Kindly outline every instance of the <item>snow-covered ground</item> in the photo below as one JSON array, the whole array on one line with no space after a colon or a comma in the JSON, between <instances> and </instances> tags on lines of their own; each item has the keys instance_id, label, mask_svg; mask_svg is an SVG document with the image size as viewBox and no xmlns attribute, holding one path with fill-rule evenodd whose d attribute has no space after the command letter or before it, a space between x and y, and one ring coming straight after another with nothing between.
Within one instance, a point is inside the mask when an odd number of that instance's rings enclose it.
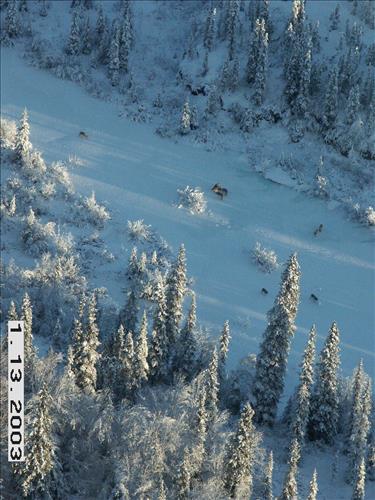
<instances>
[{"instance_id":1,"label":"snow-covered ground","mask_svg":"<svg viewBox=\"0 0 375 500\"><path fill-rule=\"evenodd\" d=\"M275 251L282 263L294 251L298 252L302 273L302 294L297 320L298 327L289 362L288 393L296 382L295 375L311 324L317 324L320 348L332 321L338 321L342 338L342 371L347 376L362 357L366 370L372 373L374 365L374 232L350 221L340 210L330 208L327 203L267 180L250 170L246 156L232 152L207 152L199 148L155 136L151 125L134 123L119 117L115 106L92 98L73 83L62 81L44 72L28 67L12 49L2 49L1 82L2 113L6 118L18 119L25 105L30 112L31 142L41 150L48 161L64 159L75 153L85 164L72 172L76 190L89 195L93 189L99 201L106 203L113 217L102 234L117 260L96 269L93 285L107 287L113 299L122 304L123 273L133 244L128 238L125 228L128 220L142 219L167 240L175 251L183 241L187 251L189 274L194 278L200 319L216 337L225 319L231 321L232 335L230 358L232 364L250 352L256 352L265 324L267 311L272 305L280 279L279 271L264 275L251 263L251 251L257 241ZM177 189L187 185L201 187L208 200L209 214L196 216L176 207ZM222 201L209 190L216 181L227 188L230 194ZM323 232L315 238L312 231L321 223L325 224ZM82 129L89 135L88 140L81 140L78 135ZM318 304L309 300L312 292L320 299ZM263 286L270 292L266 297L260 293Z\"/></svg>"}]
</instances>

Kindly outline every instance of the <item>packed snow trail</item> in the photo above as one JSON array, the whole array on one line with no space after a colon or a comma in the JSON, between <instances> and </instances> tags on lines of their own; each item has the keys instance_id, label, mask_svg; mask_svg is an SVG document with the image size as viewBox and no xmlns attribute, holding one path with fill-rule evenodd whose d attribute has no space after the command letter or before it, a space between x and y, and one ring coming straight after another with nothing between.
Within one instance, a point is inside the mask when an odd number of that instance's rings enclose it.
<instances>
[{"instance_id":1,"label":"packed snow trail","mask_svg":"<svg viewBox=\"0 0 375 500\"><path fill-rule=\"evenodd\" d=\"M73 153L86 163L74 172L73 178L76 190L89 194L94 190L99 202L105 202L112 212L112 218L103 234L111 250L118 258L115 262L97 269L94 285L107 287L111 296L122 305L123 274L132 245L127 236L126 225L128 220L142 219L168 241L176 251L182 241L186 245L189 275L195 279L199 318L214 336L218 336L225 318L230 320L232 331L230 358L232 366L237 359L257 350L266 319L266 313L272 306L280 281L280 272L264 275L252 264L250 253L256 241L275 250L283 263L293 251L297 251L302 272L301 287L301 301L297 318L298 329L292 344L288 376L290 391L296 382L295 374L312 322L317 325L320 348L333 320L337 321L341 332L343 373L349 375L361 357L368 372L374 365L374 233L346 219L341 211L329 210L326 203L266 180L248 168L246 157L232 152L221 153L207 152L184 141L177 143L155 136L151 125L137 124L118 117L118 110L112 105L92 98L73 83L60 80L46 73L29 67L11 49L2 49L1 81L2 95L2 113L7 118L18 119L25 105L30 113L31 140L48 161L64 160ZM193 216L173 205L177 200L177 188L201 186L206 195L211 216ZM209 190L216 181L227 188L230 194L223 201ZM317 237L313 237L313 231L322 222L325 230ZM81 130L88 134L88 141L78 138ZM312 292L319 298L318 304L309 300ZM270 292L266 297L260 293L263 286Z\"/></svg>"}]
</instances>

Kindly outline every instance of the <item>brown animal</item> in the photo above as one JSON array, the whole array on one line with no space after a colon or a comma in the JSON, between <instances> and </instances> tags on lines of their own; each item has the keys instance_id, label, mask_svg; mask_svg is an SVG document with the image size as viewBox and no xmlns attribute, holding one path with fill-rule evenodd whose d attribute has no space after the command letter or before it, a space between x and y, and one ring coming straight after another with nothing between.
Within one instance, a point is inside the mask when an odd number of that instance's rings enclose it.
<instances>
[{"instance_id":1,"label":"brown animal","mask_svg":"<svg viewBox=\"0 0 375 500\"><path fill-rule=\"evenodd\" d=\"M222 201L224 197L228 195L228 191L227 189L220 186L220 184L216 183L211 189L214 193L221 197Z\"/></svg>"},{"instance_id":2,"label":"brown animal","mask_svg":"<svg viewBox=\"0 0 375 500\"><path fill-rule=\"evenodd\" d=\"M316 228L314 232L314 236L316 236L322 232L323 228L323 224L321 224L317 227L319 228Z\"/></svg>"},{"instance_id":3,"label":"brown animal","mask_svg":"<svg viewBox=\"0 0 375 500\"><path fill-rule=\"evenodd\" d=\"M82 139L88 139L88 135L83 131L80 131L79 133L79 137Z\"/></svg>"}]
</instances>

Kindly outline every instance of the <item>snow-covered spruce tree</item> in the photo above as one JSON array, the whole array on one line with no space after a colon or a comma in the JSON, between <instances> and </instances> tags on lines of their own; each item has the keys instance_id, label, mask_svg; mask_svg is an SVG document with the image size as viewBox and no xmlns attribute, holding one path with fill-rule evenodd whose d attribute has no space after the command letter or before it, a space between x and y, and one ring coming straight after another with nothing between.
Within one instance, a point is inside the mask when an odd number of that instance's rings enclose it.
<instances>
[{"instance_id":1,"label":"snow-covered spruce tree","mask_svg":"<svg viewBox=\"0 0 375 500\"><path fill-rule=\"evenodd\" d=\"M29 431L26 441L26 458L24 463L18 468L16 473L19 477L23 496L29 498L54 498L59 499L64 497L64 491L62 487L62 477L61 466L56 456L56 448L53 435L53 421L51 413L52 402L52 398L47 389L46 383L32 401L32 408L29 417L30 421L27 427Z\"/></svg>"},{"instance_id":2,"label":"snow-covered spruce tree","mask_svg":"<svg viewBox=\"0 0 375 500\"><path fill-rule=\"evenodd\" d=\"M332 30L333 31L338 29L338 27L340 20L340 6L341 5L337 4L334 10L330 15L329 20L330 18L330 30Z\"/></svg>"},{"instance_id":3,"label":"snow-covered spruce tree","mask_svg":"<svg viewBox=\"0 0 375 500\"><path fill-rule=\"evenodd\" d=\"M76 56L80 54L81 50L81 25L82 23L80 7L76 6L73 10L72 14L72 18L69 37L66 50L69 55Z\"/></svg>"},{"instance_id":4,"label":"snow-covered spruce tree","mask_svg":"<svg viewBox=\"0 0 375 500\"><path fill-rule=\"evenodd\" d=\"M246 403L241 413L237 430L230 443L227 456L225 463L224 482L225 488L231 498L244 498L250 498L252 490L253 478L252 478L255 450L256 445L255 430L253 423L254 412L250 404Z\"/></svg>"},{"instance_id":5,"label":"snow-covered spruce tree","mask_svg":"<svg viewBox=\"0 0 375 500\"><path fill-rule=\"evenodd\" d=\"M112 86L118 86L119 82L120 60L119 56L120 40L120 27L115 22L112 31L112 36L109 49L109 54L108 73Z\"/></svg>"},{"instance_id":6,"label":"snow-covered spruce tree","mask_svg":"<svg viewBox=\"0 0 375 500\"><path fill-rule=\"evenodd\" d=\"M167 277L166 308L166 330L169 344L174 350L179 333L180 323L182 318L183 302L187 289L186 265L185 246L181 245L176 261L172 265L171 269ZM172 356L175 354L170 352L169 354Z\"/></svg>"},{"instance_id":7,"label":"snow-covered spruce tree","mask_svg":"<svg viewBox=\"0 0 375 500\"><path fill-rule=\"evenodd\" d=\"M181 331L179 341L178 360L174 363L179 370L188 380L192 379L195 373L196 358L197 352L196 327L197 320L196 313L196 304L195 293L192 292L191 304L185 324Z\"/></svg>"},{"instance_id":8,"label":"snow-covered spruce tree","mask_svg":"<svg viewBox=\"0 0 375 500\"><path fill-rule=\"evenodd\" d=\"M266 78L268 55L268 34L266 30L266 24L264 19L256 19L254 30L249 48L249 52L246 72L247 80L250 84L254 83L254 88L255 92L254 97L257 104L261 104L263 100L266 83Z\"/></svg>"},{"instance_id":9,"label":"snow-covered spruce tree","mask_svg":"<svg viewBox=\"0 0 375 500\"><path fill-rule=\"evenodd\" d=\"M95 393L97 375L96 366L99 356L98 350L99 342L99 331L96 322L96 297L93 293L88 302L88 306L87 325L83 325L81 314L79 319L75 319L73 334L73 343L72 347L73 355L73 360L72 369L77 386L82 389L85 393L90 394Z\"/></svg>"},{"instance_id":10,"label":"snow-covered spruce tree","mask_svg":"<svg viewBox=\"0 0 375 500\"><path fill-rule=\"evenodd\" d=\"M365 496L365 489L366 473L365 462L363 456L360 463L356 471L356 475L355 480L353 493L351 499L354 500L364 500Z\"/></svg>"},{"instance_id":11,"label":"snow-covered spruce tree","mask_svg":"<svg viewBox=\"0 0 375 500\"><path fill-rule=\"evenodd\" d=\"M180 124L179 131L181 135L185 135L189 133L191 129L191 112L189 104L190 103L186 100L183 107Z\"/></svg>"},{"instance_id":12,"label":"snow-covered spruce tree","mask_svg":"<svg viewBox=\"0 0 375 500\"><path fill-rule=\"evenodd\" d=\"M166 296L165 279L159 271L156 275L154 294L156 304L154 312L151 339L151 345L149 355L150 379L155 382L163 380L167 377L168 373L169 347L170 347L166 331Z\"/></svg>"},{"instance_id":13,"label":"snow-covered spruce tree","mask_svg":"<svg viewBox=\"0 0 375 500\"><path fill-rule=\"evenodd\" d=\"M351 386L351 402L348 421L347 424L346 441L347 439L345 451L349 453L350 445L350 436L352 435L354 427L354 423L358 418L361 412L362 400L362 393L365 381L365 373L363 369L363 363L362 359L361 359L352 377Z\"/></svg>"},{"instance_id":14,"label":"snow-covered spruce tree","mask_svg":"<svg viewBox=\"0 0 375 500\"><path fill-rule=\"evenodd\" d=\"M226 378L226 361L229 349L229 345L231 337L230 332L229 322L225 320L219 343L220 346L219 349L218 369L220 381L223 382Z\"/></svg>"},{"instance_id":15,"label":"snow-covered spruce tree","mask_svg":"<svg viewBox=\"0 0 375 500\"><path fill-rule=\"evenodd\" d=\"M255 407L256 421L261 424L273 425L276 416L277 406L283 390L285 373L291 338L293 337L295 329L294 322L297 312L299 300L299 284L300 272L296 254L292 254L283 273L280 290L273 307L268 314L268 325L263 335L263 340L260 347L260 351L257 357L255 379L254 377L253 393L256 401Z\"/></svg>"},{"instance_id":16,"label":"snow-covered spruce tree","mask_svg":"<svg viewBox=\"0 0 375 500\"><path fill-rule=\"evenodd\" d=\"M24 322L24 356L25 378L25 391L30 394L32 392L34 376L37 359L37 353L33 343L32 327L33 321L32 307L30 299L28 293L26 292L23 299L22 304L22 309L21 318Z\"/></svg>"},{"instance_id":17,"label":"snow-covered spruce tree","mask_svg":"<svg viewBox=\"0 0 375 500\"><path fill-rule=\"evenodd\" d=\"M309 494L307 500L317 500L317 495L319 490L318 487L317 476L317 472L315 468L313 474L313 475L311 480L309 484Z\"/></svg>"},{"instance_id":18,"label":"snow-covered spruce tree","mask_svg":"<svg viewBox=\"0 0 375 500\"><path fill-rule=\"evenodd\" d=\"M273 452L270 450L267 461L265 465L263 476L261 488L262 488L262 500L273 500Z\"/></svg>"},{"instance_id":19,"label":"snow-covered spruce tree","mask_svg":"<svg viewBox=\"0 0 375 500\"><path fill-rule=\"evenodd\" d=\"M5 36L11 39L16 38L19 34L20 28L17 10L17 5L16 0L9 0L8 2L5 19L4 24L4 32Z\"/></svg>"},{"instance_id":20,"label":"snow-covered spruce tree","mask_svg":"<svg viewBox=\"0 0 375 500\"><path fill-rule=\"evenodd\" d=\"M161 477L159 481L158 494L157 500L167 500L167 493L164 481L162 477Z\"/></svg>"},{"instance_id":21,"label":"snow-covered spruce tree","mask_svg":"<svg viewBox=\"0 0 375 500\"><path fill-rule=\"evenodd\" d=\"M127 9L121 25L119 40L119 62L120 70L127 73L129 68L129 56L132 38L131 31L131 23L129 15L130 13L129 9Z\"/></svg>"},{"instance_id":22,"label":"snow-covered spruce tree","mask_svg":"<svg viewBox=\"0 0 375 500\"><path fill-rule=\"evenodd\" d=\"M288 464L288 469L284 479L283 487L281 497L280 495L279 500L296 500L298 497L297 479L298 467L298 463L300 459L300 446L297 439L293 439L290 446Z\"/></svg>"},{"instance_id":23,"label":"snow-covered spruce tree","mask_svg":"<svg viewBox=\"0 0 375 500\"><path fill-rule=\"evenodd\" d=\"M136 343L134 357L134 373L135 387L138 388L142 386L144 382L148 380L149 366L147 361L148 355L147 332L148 325L146 313L145 311L142 318L139 334Z\"/></svg>"},{"instance_id":24,"label":"snow-covered spruce tree","mask_svg":"<svg viewBox=\"0 0 375 500\"><path fill-rule=\"evenodd\" d=\"M41 0L40 3L39 15L42 17L46 17L48 13L46 0Z\"/></svg>"},{"instance_id":25,"label":"snow-covered spruce tree","mask_svg":"<svg viewBox=\"0 0 375 500\"><path fill-rule=\"evenodd\" d=\"M28 159L29 156L32 149L32 146L30 140L30 129L27 109L25 108L22 114L22 116L17 128L17 131L15 141L15 154L16 160L22 162Z\"/></svg>"},{"instance_id":26,"label":"snow-covered spruce tree","mask_svg":"<svg viewBox=\"0 0 375 500\"><path fill-rule=\"evenodd\" d=\"M92 50L91 36L90 19L88 14L86 14L84 19L82 23L82 30L81 37L82 49L82 53L86 55L90 54Z\"/></svg>"},{"instance_id":27,"label":"snow-covered spruce tree","mask_svg":"<svg viewBox=\"0 0 375 500\"><path fill-rule=\"evenodd\" d=\"M334 125L337 117L338 109L338 70L336 66L334 66L331 71L326 92L325 97L323 111L323 117L322 117L325 128L332 128Z\"/></svg>"},{"instance_id":28,"label":"snow-covered spruce tree","mask_svg":"<svg viewBox=\"0 0 375 500\"><path fill-rule=\"evenodd\" d=\"M208 369L206 373L206 406L208 417L210 422L215 420L218 411L219 395L219 389L218 364L218 356L217 351L215 346L213 353Z\"/></svg>"},{"instance_id":29,"label":"snow-covered spruce tree","mask_svg":"<svg viewBox=\"0 0 375 500\"><path fill-rule=\"evenodd\" d=\"M123 351L120 359L122 368L120 373L122 374L119 386L121 396L130 398L136 385L135 372L135 353L134 346L133 335L131 331L126 331L125 335Z\"/></svg>"},{"instance_id":30,"label":"snow-covered spruce tree","mask_svg":"<svg viewBox=\"0 0 375 500\"><path fill-rule=\"evenodd\" d=\"M315 326L313 326L310 331L308 342L304 353L299 380L299 385L295 397L295 407L293 411L291 427L293 437L298 440L301 448L303 444L307 426L309 415L311 392L313 381L314 362L315 354L316 332Z\"/></svg>"},{"instance_id":31,"label":"snow-covered spruce tree","mask_svg":"<svg viewBox=\"0 0 375 500\"><path fill-rule=\"evenodd\" d=\"M196 422L196 444L194 452L194 463L195 475L199 475L202 467L205 456L205 450L207 435L208 422L209 416L207 412L206 405L206 389L203 384L200 390L198 400L198 404Z\"/></svg>"},{"instance_id":32,"label":"snow-covered spruce tree","mask_svg":"<svg viewBox=\"0 0 375 500\"><path fill-rule=\"evenodd\" d=\"M186 447L184 451L183 459L179 467L177 478L177 485L176 483L177 491L177 500L184 500L188 499L191 486L191 470L192 466L190 456L190 450Z\"/></svg>"},{"instance_id":33,"label":"snow-covered spruce tree","mask_svg":"<svg viewBox=\"0 0 375 500\"><path fill-rule=\"evenodd\" d=\"M308 433L310 440L318 440L330 445L335 437L337 432L339 397L338 392L338 370L340 365L339 348L339 331L335 321L330 328L326 342L320 355L320 359L317 368L316 381L310 407L310 415L308 427Z\"/></svg>"},{"instance_id":34,"label":"snow-covered spruce tree","mask_svg":"<svg viewBox=\"0 0 375 500\"><path fill-rule=\"evenodd\" d=\"M215 24L215 16L216 10L215 8L212 4L209 9L206 21L203 44L207 51L211 51L213 46L215 32L214 34Z\"/></svg>"},{"instance_id":35,"label":"snow-covered spruce tree","mask_svg":"<svg viewBox=\"0 0 375 500\"><path fill-rule=\"evenodd\" d=\"M28 9L27 0L20 0L18 6L18 11L21 12L28 12Z\"/></svg>"},{"instance_id":36,"label":"snow-covered spruce tree","mask_svg":"<svg viewBox=\"0 0 375 500\"><path fill-rule=\"evenodd\" d=\"M351 88L349 94L345 114L345 120L346 124L351 125L358 119L358 114L360 103L359 97L360 99L359 85L355 85L355 86Z\"/></svg>"},{"instance_id":37,"label":"snow-covered spruce tree","mask_svg":"<svg viewBox=\"0 0 375 500\"><path fill-rule=\"evenodd\" d=\"M236 38L238 30L239 15L240 5L240 0L229 0L227 9L226 28L226 37L229 43L228 48L228 54L229 60L232 60L234 56L236 48Z\"/></svg>"},{"instance_id":38,"label":"snow-covered spruce tree","mask_svg":"<svg viewBox=\"0 0 375 500\"><path fill-rule=\"evenodd\" d=\"M120 321L119 323L123 325L125 330L135 332L137 327L139 306L135 291L131 290L127 296L127 301L124 308L120 313Z\"/></svg>"},{"instance_id":39,"label":"snow-covered spruce tree","mask_svg":"<svg viewBox=\"0 0 375 500\"><path fill-rule=\"evenodd\" d=\"M366 459L366 474L369 481L375 481L375 449L374 438L373 433L372 433L368 447L368 451Z\"/></svg>"},{"instance_id":40,"label":"snow-covered spruce tree","mask_svg":"<svg viewBox=\"0 0 375 500\"><path fill-rule=\"evenodd\" d=\"M350 482L354 481L356 472L362 459L366 457L368 436L370 429L370 419L372 399L371 386L371 379L368 377L362 381L363 386L359 388L360 394L354 394L353 399L353 403L351 425L351 431L348 444L349 465L347 477Z\"/></svg>"}]
</instances>

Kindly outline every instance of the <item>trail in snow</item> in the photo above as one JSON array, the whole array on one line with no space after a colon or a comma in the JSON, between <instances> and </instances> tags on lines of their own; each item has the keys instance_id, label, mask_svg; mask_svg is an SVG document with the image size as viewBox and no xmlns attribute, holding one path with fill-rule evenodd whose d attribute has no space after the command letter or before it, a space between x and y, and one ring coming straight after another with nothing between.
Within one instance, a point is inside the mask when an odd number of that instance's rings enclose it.
<instances>
[{"instance_id":1,"label":"trail in snow","mask_svg":"<svg viewBox=\"0 0 375 500\"><path fill-rule=\"evenodd\" d=\"M29 109L32 141L48 161L68 158L68 154L75 154L84 161L84 166L74 172L73 179L77 190L89 193L94 190L100 202L106 201L114 217L103 233L118 261L97 270L95 286L106 286L113 297L121 304L123 284L118 273L124 270L132 244L126 236L126 220L143 219L164 237L176 251L181 241L186 245L189 274L194 277L198 301L198 313L202 322L217 336L225 319L232 323L231 363L250 352L256 352L261 335L265 327L266 313L272 305L280 280L279 271L269 275L261 274L251 263L250 252L257 241L275 250L283 263L294 250L298 252L302 273L301 302L297 319L298 329L293 343L289 366L289 391L295 383L295 374L312 322L317 325L320 349L332 320L338 321L342 336L342 369L349 375L361 356L369 372L374 364L374 235L367 229L346 220L341 212L328 209L326 203L265 180L247 168L247 158L235 153L209 153L184 141L178 144L160 138L153 133L151 126L136 124L120 118L114 106L91 98L72 83L61 81L47 74L28 67L10 49L2 49L2 114L16 120L25 106ZM199 186L205 191L212 217L195 217L173 206L177 199L177 189L187 185ZM229 195L223 202L210 192L210 188L216 181L229 189ZM318 239L313 237L313 231L322 222L325 229ZM83 130L90 136L86 142L78 138L79 130ZM313 291L319 298L319 304L314 304L308 299ZM265 298L259 293L263 286L270 291Z\"/></svg>"}]
</instances>

